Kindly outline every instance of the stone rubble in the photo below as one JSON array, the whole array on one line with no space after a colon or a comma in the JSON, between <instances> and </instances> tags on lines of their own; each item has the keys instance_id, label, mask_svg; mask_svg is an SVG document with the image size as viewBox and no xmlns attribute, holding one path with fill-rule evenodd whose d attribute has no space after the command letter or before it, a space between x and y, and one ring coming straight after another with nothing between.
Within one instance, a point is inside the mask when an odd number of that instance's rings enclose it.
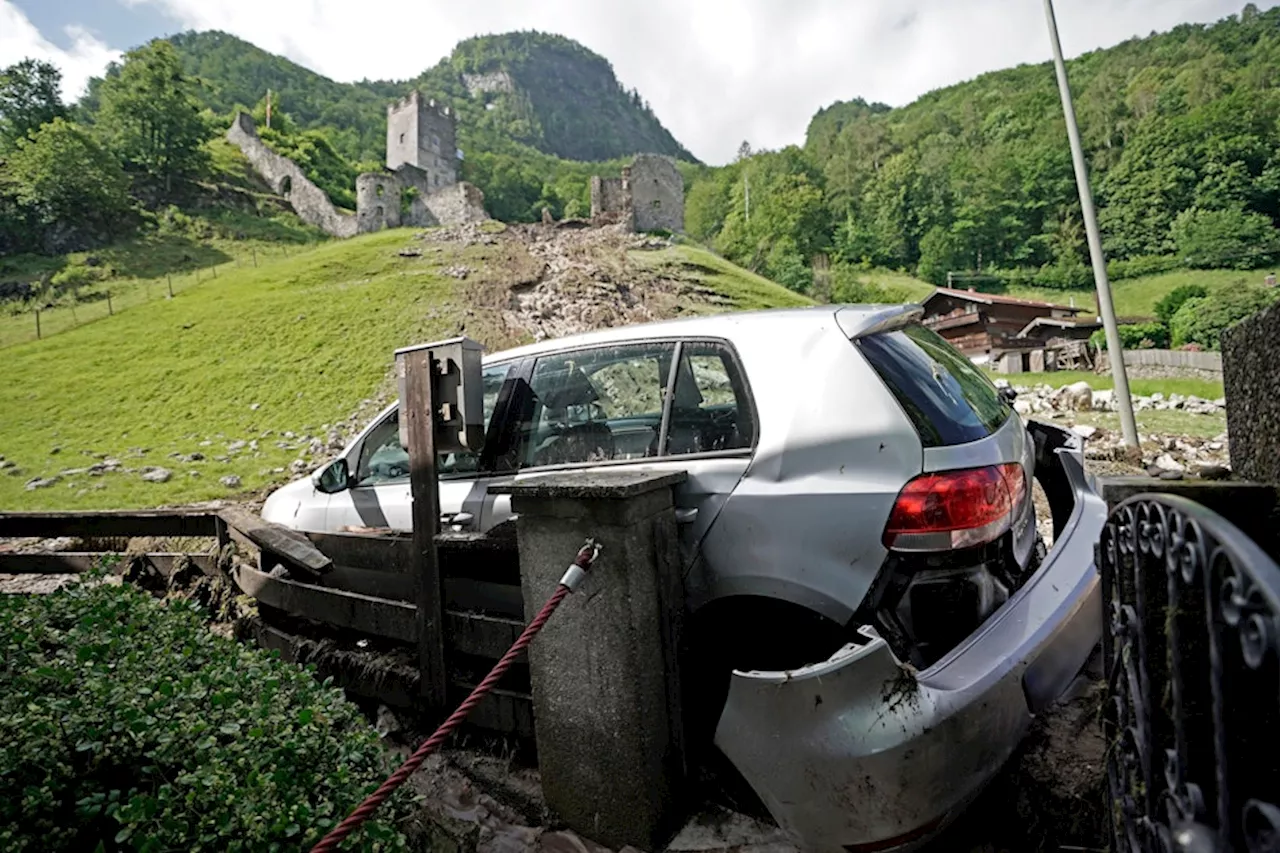
<instances>
[{"instance_id":1,"label":"stone rubble","mask_svg":"<svg viewBox=\"0 0 1280 853\"><path fill-rule=\"evenodd\" d=\"M1054 421L1068 427L1085 439L1085 458L1094 462L1122 463L1120 470L1107 466L1107 473L1137 473L1144 471L1154 478L1175 479L1192 476L1207 479L1223 479L1230 476L1228 435L1224 432L1212 438L1184 435L1139 434L1141 450L1137 453L1125 446L1120 432L1091 424L1075 424L1077 418L1093 412L1115 413L1118 409L1113 390L1094 391L1083 381L1055 388L1047 383L1031 386L1011 385L1007 379L996 379L997 387L1012 387L1017 394L1013 407L1024 417ZM1149 396L1133 396L1135 412L1176 410L1194 415L1222 415L1225 411L1225 399L1210 400L1175 393L1167 395L1158 392Z\"/></svg>"}]
</instances>

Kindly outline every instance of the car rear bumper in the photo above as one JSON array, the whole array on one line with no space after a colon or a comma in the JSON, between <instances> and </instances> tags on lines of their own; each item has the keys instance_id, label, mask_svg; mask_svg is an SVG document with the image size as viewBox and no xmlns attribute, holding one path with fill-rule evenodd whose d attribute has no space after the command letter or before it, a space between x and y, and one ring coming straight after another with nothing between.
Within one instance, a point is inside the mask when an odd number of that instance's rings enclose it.
<instances>
[{"instance_id":1,"label":"car rear bumper","mask_svg":"<svg viewBox=\"0 0 1280 853\"><path fill-rule=\"evenodd\" d=\"M917 674L901 664L872 628L861 629L866 643L846 646L826 661L786 672L735 672L714 740L779 822L809 850L908 850L926 841L960 812L998 771L1026 733L1034 714L1053 702L1079 673L1101 636L1100 590L1092 550L1105 520L1105 505L1090 487L1083 469L1080 442L1059 429L1036 436L1051 470L1045 491L1075 501L1069 512L1063 509L1056 542L1038 572L972 635L933 666Z\"/></svg>"}]
</instances>

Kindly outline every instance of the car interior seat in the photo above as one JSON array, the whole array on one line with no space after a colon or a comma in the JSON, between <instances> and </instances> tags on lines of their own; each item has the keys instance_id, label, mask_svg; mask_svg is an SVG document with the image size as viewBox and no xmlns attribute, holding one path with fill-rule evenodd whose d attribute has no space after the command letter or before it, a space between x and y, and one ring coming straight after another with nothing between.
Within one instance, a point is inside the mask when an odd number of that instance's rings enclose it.
<instances>
[{"instance_id":1,"label":"car interior seat","mask_svg":"<svg viewBox=\"0 0 1280 853\"><path fill-rule=\"evenodd\" d=\"M574 366L566 374L564 380L542 397L542 403L546 411L545 422L552 424L553 435L534 451L533 465L547 465L585 462L606 461L613 458L615 451L613 434L606 422L590 419L591 405L599 401L599 396L587 377L580 368ZM580 407L588 411L588 420L581 423L565 425L569 407Z\"/></svg>"}]
</instances>

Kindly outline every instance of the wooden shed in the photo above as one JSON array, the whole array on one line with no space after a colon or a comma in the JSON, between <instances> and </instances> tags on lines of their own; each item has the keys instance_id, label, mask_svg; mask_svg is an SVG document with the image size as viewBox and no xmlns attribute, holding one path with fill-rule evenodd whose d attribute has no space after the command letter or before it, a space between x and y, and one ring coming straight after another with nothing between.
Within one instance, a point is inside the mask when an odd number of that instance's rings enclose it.
<instances>
[{"instance_id":1,"label":"wooden shed","mask_svg":"<svg viewBox=\"0 0 1280 853\"><path fill-rule=\"evenodd\" d=\"M1079 317L1085 309L970 290L939 288L923 302L924 324L940 334L976 363L992 363L1006 353L1043 350L1049 338L1088 336L1099 325L1092 317Z\"/></svg>"}]
</instances>

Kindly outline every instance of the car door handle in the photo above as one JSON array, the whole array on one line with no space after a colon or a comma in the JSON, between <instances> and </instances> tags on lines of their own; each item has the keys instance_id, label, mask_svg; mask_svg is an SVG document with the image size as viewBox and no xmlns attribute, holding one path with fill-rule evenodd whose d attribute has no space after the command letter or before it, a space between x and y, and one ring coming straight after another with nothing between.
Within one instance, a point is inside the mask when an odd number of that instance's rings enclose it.
<instances>
[{"instance_id":1,"label":"car door handle","mask_svg":"<svg viewBox=\"0 0 1280 853\"><path fill-rule=\"evenodd\" d=\"M687 524L692 523L696 520L698 513L698 508L675 508L675 519L678 524Z\"/></svg>"},{"instance_id":2,"label":"car door handle","mask_svg":"<svg viewBox=\"0 0 1280 853\"><path fill-rule=\"evenodd\" d=\"M471 523L474 519L473 514L468 512L460 512L451 515L447 514L441 514L441 525L463 525Z\"/></svg>"}]
</instances>

